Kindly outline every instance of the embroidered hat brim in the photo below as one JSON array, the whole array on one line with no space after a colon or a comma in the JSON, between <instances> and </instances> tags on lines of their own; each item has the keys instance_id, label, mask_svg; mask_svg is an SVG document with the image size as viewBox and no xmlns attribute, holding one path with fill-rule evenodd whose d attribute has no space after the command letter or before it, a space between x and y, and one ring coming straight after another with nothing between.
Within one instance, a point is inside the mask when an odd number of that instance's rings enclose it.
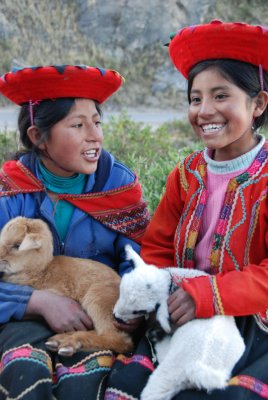
<instances>
[{"instance_id":1,"label":"embroidered hat brim","mask_svg":"<svg viewBox=\"0 0 268 400\"><path fill-rule=\"evenodd\" d=\"M123 83L124 79L117 71L81 65L82 66L62 65L57 66L48 66L28 67L12 71L5 74L0 78L0 93L13 102L19 105L31 101L39 101L47 99L65 98L67 97L92 99L102 103L115 92L116 92Z\"/></svg>"},{"instance_id":2,"label":"embroidered hat brim","mask_svg":"<svg viewBox=\"0 0 268 400\"><path fill-rule=\"evenodd\" d=\"M169 52L171 59L175 66L186 79L188 76L189 72L193 66L202 61L210 59L232 59L247 62L257 66L262 65L263 68L268 71L268 28L261 26L254 26L239 22L229 23L224 23L220 21L212 21L207 24L186 27L179 30L171 40L169 44Z\"/></svg>"}]
</instances>

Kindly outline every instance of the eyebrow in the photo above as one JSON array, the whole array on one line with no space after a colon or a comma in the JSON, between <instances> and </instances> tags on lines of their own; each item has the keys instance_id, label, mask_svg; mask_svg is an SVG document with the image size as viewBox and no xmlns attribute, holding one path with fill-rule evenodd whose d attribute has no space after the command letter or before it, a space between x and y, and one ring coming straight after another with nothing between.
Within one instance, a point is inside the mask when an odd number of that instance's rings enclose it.
<instances>
[{"instance_id":1,"label":"eyebrow","mask_svg":"<svg viewBox=\"0 0 268 400\"><path fill-rule=\"evenodd\" d=\"M225 85L227 86L218 86L214 87L209 91L214 92L215 92L219 90L229 90L229 86ZM192 89L190 93L192 94L193 93L200 93L201 91L202 90L195 89L193 91Z\"/></svg>"},{"instance_id":2,"label":"eyebrow","mask_svg":"<svg viewBox=\"0 0 268 400\"><path fill-rule=\"evenodd\" d=\"M67 121L68 119L77 118L87 118L88 116L89 115L79 114L72 114L74 115L70 115L67 117ZM92 115L91 114L91 118L100 117L99 113L97 112Z\"/></svg>"}]
</instances>

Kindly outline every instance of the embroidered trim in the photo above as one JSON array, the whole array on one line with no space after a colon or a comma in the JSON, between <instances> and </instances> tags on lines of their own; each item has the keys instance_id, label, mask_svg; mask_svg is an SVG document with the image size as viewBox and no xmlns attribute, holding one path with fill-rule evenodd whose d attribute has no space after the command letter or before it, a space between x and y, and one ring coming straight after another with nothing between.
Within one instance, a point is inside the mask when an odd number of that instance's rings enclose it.
<instances>
[{"instance_id":1,"label":"embroidered trim","mask_svg":"<svg viewBox=\"0 0 268 400\"><path fill-rule=\"evenodd\" d=\"M2 392L6 397L7 398L8 398L9 392L10 391L7 391L1 384L0 386L0 392Z\"/></svg>"},{"instance_id":2,"label":"embroidered trim","mask_svg":"<svg viewBox=\"0 0 268 400\"><path fill-rule=\"evenodd\" d=\"M91 214L94 218L110 229L121 233L135 240L143 236L143 234L150 219L149 213L147 207L145 203L143 203L127 207L123 210L119 210L111 213L103 212L103 215L94 215L94 213Z\"/></svg>"},{"instance_id":3,"label":"embroidered trim","mask_svg":"<svg viewBox=\"0 0 268 400\"><path fill-rule=\"evenodd\" d=\"M255 320L260 329L266 333L268 333L268 318L267 313L268 315L268 310L266 310L266 318L264 318L259 314L255 314L254 317Z\"/></svg>"},{"instance_id":4,"label":"embroidered trim","mask_svg":"<svg viewBox=\"0 0 268 400\"><path fill-rule=\"evenodd\" d=\"M261 202L266 199L268 191L268 187L266 189L262 191L259 198L256 202L252 207L251 215L250 220L248 234L248 238L246 243L245 250L244 265L246 265L250 264L249 252L253 237L254 231L255 231L258 220Z\"/></svg>"},{"instance_id":5,"label":"embroidered trim","mask_svg":"<svg viewBox=\"0 0 268 400\"><path fill-rule=\"evenodd\" d=\"M51 378L45 378L37 381L32 385L30 386L19 394L17 397L12 397L12 399L10 400L19 400L23 398L28 394L34 390L40 385L45 384L47 384L51 385Z\"/></svg>"},{"instance_id":6,"label":"embroidered trim","mask_svg":"<svg viewBox=\"0 0 268 400\"><path fill-rule=\"evenodd\" d=\"M106 389L104 397L104 400L138 400L138 398L132 396L127 394L128 393L123 392L120 390L114 388L108 387L110 388Z\"/></svg>"},{"instance_id":7,"label":"embroidered trim","mask_svg":"<svg viewBox=\"0 0 268 400\"><path fill-rule=\"evenodd\" d=\"M46 352L42 351L41 349L35 348L28 344L21 346L17 348L13 348L5 352L2 357L0 364L0 372L2 372L4 368L7 368L10 364L15 363L21 361L27 361L31 363L36 363L40 364L44 367L49 370L51 376L48 378L39 379L33 384L25 389L12 399L17 400L22 398L37 388L39 385L48 384L51 386L53 380L52 371L52 365L51 360ZM9 394L6 389L0 384L0 391L7 395Z\"/></svg>"},{"instance_id":8,"label":"embroidered trim","mask_svg":"<svg viewBox=\"0 0 268 400\"><path fill-rule=\"evenodd\" d=\"M56 387L62 380L74 377L76 375L89 375L95 373L99 371L110 371L111 368L115 360L114 354L110 351L99 351L101 352L96 352L89 355L82 360L76 364L69 367L67 367L60 363L56 364L55 372L53 379L54 387Z\"/></svg>"},{"instance_id":9,"label":"embroidered trim","mask_svg":"<svg viewBox=\"0 0 268 400\"><path fill-rule=\"evenodd\" d=\"M15 362L21 359L28 361L37 363L41 364L47 368L52 375L52 364L50 359L47 353L41 349L35 348L28 344L21 346L17 348L13 348L5 352L2 356L0 363L0 373L5 368L11 363Z\"/></svg>"},{"instance_id":10,"label":"embroidered trim","mask_svg":"<svg viewBox=\"0 0 268 400\"><path fill-rule=\"evenodd\" d=\"M135 180L131 183L112 189L107 190L102 192L86 193L78 194L59 194L59 198L70 199L78 199L80 198L85 199L100 198L107 197L107 195L112 195L125 192L134 187L138 184L138 180L137 176L135 176Z\"/></svg>"},{"instance_id":11,"label":"embroidered trim","mask_svg":"<svg viewBox=\"0 0 268 400\"><path fill-rule=\"evenodd\" d=\"M147 357L143 355L136 354L130 357L128 357L122 354L119 354L116 358L116 360L118 360L121 362L125 365L127 365L131 363L137 363L152 371L154 370L154 367L151 360Z\"/></svg>"},{"instance_id":12,"label":"embroidered trim","mask_svg":"<svg viewBox=\"0 0 268 400\"><path fill-rule=\"evenodd\" d=\"M249 186L257 183L263 178L268 176L268 174L264 174L260 175L262 170L268 161L267 157L268 155L268 144L266 141L263 147L258 154L256 158L251 165L247 171L242 174L231 180L227 190L229 189L236 192L233 201L232 208L227 227L226 228L226 233L224 239L222 243L220 261L218 268L221 273L223 266L224 250L226 250L232 259L236 269L240 269L238 263L235 259L230 249L229 244L231 237L236 228L240 226L245 222L246 218L246 210L245 201L243 193L244 189ZM241 199L243 216L241 221L239 221L231 230L230 228L233 216L234 210L236 206L238 199L240 193ZM257 179L255 179L257 175L261 176Z\"/></svg>"},{"instance_id":13,"label":"embroidered trim","mask_svg":"<svg viewBox=\"0 0 268 400\"><path fill-rule=\"evenodd\" d=\"M202 188L200 191L195 209L191 216L191 217L187 226L186 233L185 237L186 237L185 243L183 251L183 264L184 268L194 268L194 250L197 239L201 221L202 214L205 207L206 201L207 201L208 193L206 189Z\"/></svg>"},{"instance_id":14,"label":"embroidered trim","mask_svg":"<svg viewBox=\"0 0 268 400\"><path fill-rule=\"evenodd\" d=\"M226 315L225 314L221 299L217 284L216 277L214 276L210 276L209 279L212 288L213 296L213 302L216 314L222 315Z\"/></svg>"},{"instance_id":15,"label":"embroidered trim","mask_svg":"<svg viewBox=\"0 0 268 400\"><path fill-rule=\"evenodd\" d=\"M190 165L195 158L202 152L200 150L199 152L195 152L186 158L181 164L181 169L182 173L186 176L185 172L186 170L194 175L200 184L200 186L195 193L193 193L188 203L186 208L179 221L176 230L174 240L175 248L175 252L176 262L178 267L184 267L184 260L186 248L187 245L185 241L183 250L181 255L182 259L180 262L179 249L180 237L181 227L187 216L190 208L196 196L199 196L201 191L203 187L203 183L202 178L199 174L198 170L191 170ZM189 250L188 255L192 252ZM185 240L186 240L187 236L185 234ZM202 168L201 170L201 176L202 174ZM190 225L188 224L188 225L190 229Z\"/></svg>"},{"instance_id":16,"label":"embroidered trim","mask_svg":"<svg viewBox=\"0 0 268 400\"><path fill-rule=\"evenodd\" d=\"M8 196L23 193L23 182L20 182L20 185L6 173L5 168L5 163L0 171L0 188L1 196ZM45 191L45 188L40 180L35 177L27 167L21 162L17 160L16 165L18 168L26 177L30 182L31 188L27 188L27 193L40 192ZM30 184L27 181L26 188ZM8 164L13 162L11 161L6 163Z\"/></svg>"},{"instance_id":17,"label":"embroidered trim","mask_svg":"<svg viewBox=\"0 0 268 400\"><path fill-rule=\"evenodd\" d=\"M229 380L228 384L231 386L241 386L252 391L256 393L263 398L268 399L268 385L261 381L253 377L246 375L237 375Z\"/></svg>"},{"instance_id":18,"label":"embroidered trim","mask_svg":"<svg viewBox=\"0 0 268 400\"><path fill-rule=\"evenodd\" d=\"M178 166L179 171L180 175L180 183L183 188L185 192L187 192L189 188L189 186L185 173L185 171L183 163L179 163Z\"/></svg>"}]
</instances>

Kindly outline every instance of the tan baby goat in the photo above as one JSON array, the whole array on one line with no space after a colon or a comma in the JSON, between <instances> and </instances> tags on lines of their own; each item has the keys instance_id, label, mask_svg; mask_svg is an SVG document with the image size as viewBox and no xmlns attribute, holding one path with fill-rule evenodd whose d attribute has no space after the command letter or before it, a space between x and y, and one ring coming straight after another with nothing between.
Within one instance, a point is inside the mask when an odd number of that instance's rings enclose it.
<instances>
[{"instance_id":1,"label":"tan baby goat","mask_svg":"<svg viewBox=\"0 0 268 400\"><path fill-rule=\"evenodd\" d=\"M105 265L95 261L64 256L53 256L53 242L51 233L46 223L39 219L30 219L23 217L16 217L7 223L2 230L0 236L0 270L3 274L1 279L8 282L31 286L36 289L49 289L55 293L67 296L79 302L91 318L94 325L94 330L58 334L49 339L55 341L59 345L55 349L59 354L69 356L81 349L86 350L99 350L110 349L119 353L131 350L133 345L132 340L129 335L115 328L113 321L112 311L119 294L120 277L112 269Z\"/></svg>"}]
</instances>

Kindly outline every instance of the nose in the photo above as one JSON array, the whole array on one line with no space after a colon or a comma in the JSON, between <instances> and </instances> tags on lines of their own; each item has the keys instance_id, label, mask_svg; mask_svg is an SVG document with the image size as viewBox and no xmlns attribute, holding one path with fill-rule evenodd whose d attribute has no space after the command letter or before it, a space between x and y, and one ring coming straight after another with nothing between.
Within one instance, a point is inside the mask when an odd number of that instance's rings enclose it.
<instances>
[{"instance_id":1,"label":"nose","mask_svg":"<svg viewBox=\"0 0 268 400\"><path fill-rule=\"evenodd\" d=\"M115 320L119 323L124 323L126 322L122 319L118 317L117 318L114 312L113 315L113 316Z\"/></svg>"},{"instance_id":2,"label":"nose","mask_svg":"<svg viewBox=\"0 0 268 400\"><path fill-rule=\"evenodd\" d=\"M212 101L209 99L203 99L201 103L198 111L198 115L201 117L205 117L213 115L215 112L215 108Z\"/></svg>"},{"instance_id":3,"label":"nose","mask_svg":"<svg viewBox=\"0 0 268 400\"><path fill-rule=\"evenodd\" d=\"M102 130L100 126L95 124L96 123L91 123L93 124L89 124L86 128L86 140L89 141L98 141L102 140L103 135Z\"/></svg>"}]
</instances>

